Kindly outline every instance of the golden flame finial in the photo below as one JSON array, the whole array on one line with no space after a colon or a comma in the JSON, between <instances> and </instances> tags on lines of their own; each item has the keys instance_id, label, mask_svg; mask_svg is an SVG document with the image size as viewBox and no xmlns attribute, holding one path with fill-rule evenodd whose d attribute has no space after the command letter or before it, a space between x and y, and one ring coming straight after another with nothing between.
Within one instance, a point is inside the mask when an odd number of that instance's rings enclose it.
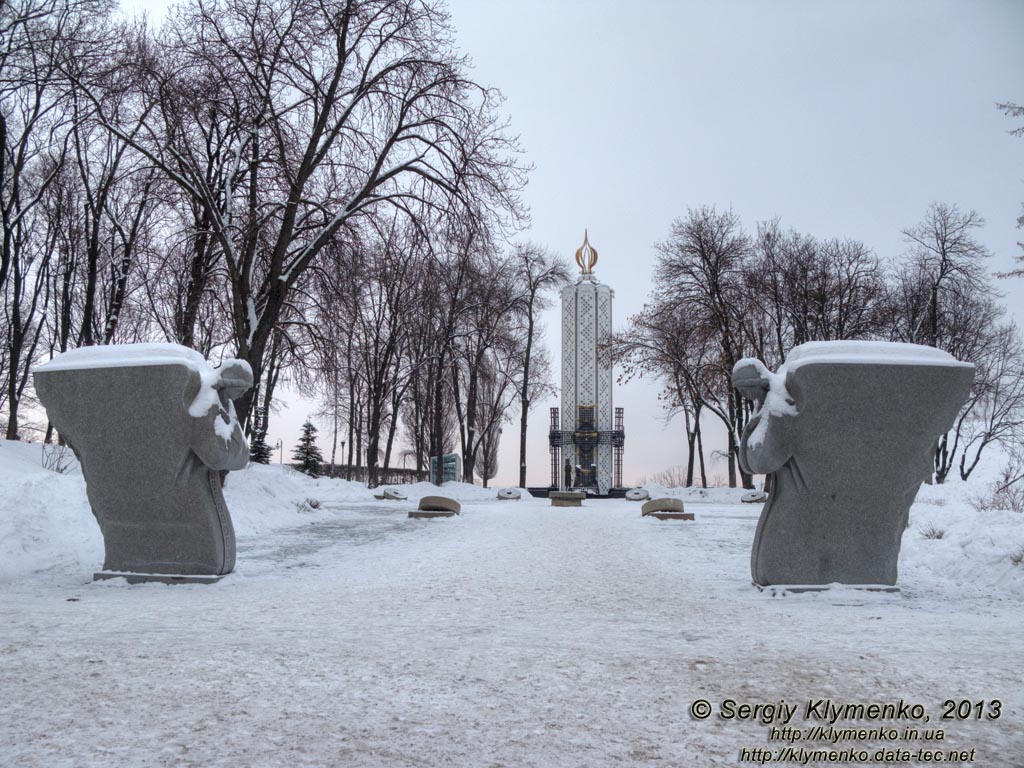
<instances>
[{"instance_id":1,"label":"golden flame finial","mask_svg":"<svg viewBox=\"0 0 1024 768\"><path fill-rule=\"evenodd\" d=\"M598 260L598 252L590 245L586 228L585 231L585 237L582 245L576 252L575 259L581 270L582 274L587 275L592 274L593 268L596 264Z\"/></svg>"}]
</instances>

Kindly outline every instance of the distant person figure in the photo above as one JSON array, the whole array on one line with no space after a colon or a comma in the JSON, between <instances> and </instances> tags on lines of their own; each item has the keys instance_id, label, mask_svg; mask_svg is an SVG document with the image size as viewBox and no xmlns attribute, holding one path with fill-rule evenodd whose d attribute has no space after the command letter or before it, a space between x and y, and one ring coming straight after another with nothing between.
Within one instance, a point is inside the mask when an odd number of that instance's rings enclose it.
<instances>
[{"instance_id":1,"label":"distant person figure","mask_svg":"<svg viewBox=\"0 0 1024 768\"><path fill-rule=\"evenodd\" d=\"M571 462L567 457L564 463L563 477L566 491L572 487L572 467Z\"/></svg>"}]
</instances>

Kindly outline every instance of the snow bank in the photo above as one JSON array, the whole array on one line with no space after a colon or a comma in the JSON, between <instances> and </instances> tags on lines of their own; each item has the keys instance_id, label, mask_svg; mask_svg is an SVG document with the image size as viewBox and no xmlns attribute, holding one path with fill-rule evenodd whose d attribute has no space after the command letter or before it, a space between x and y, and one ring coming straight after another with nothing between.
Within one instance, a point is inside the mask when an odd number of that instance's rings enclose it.
<instances>
[{"instance_id":1,"label":"snow bank","mask_svg":"<svg viewBox=\"0 0 1024 768\"><path fill-rule=\"evenodd\" d=\"M69 449L70 468L65 474L59 474L42 467L43 445L0 440L0 583L8 582L35 572L56 568L80 571L85 579L102 566L104 554L102 536L90 508L81 471ZM330 508L334 504L373 501L373 495L364 484L324 478L314 480L289 468L278 465L251 465L246 469L228 474L224 493L239 541L243 542L275 529L302 525L334 515Z\"/></svg>"},{"instance_id":2,"label":"snow bank","mask_svg":"<svg viewBox=\"0 0 1024 768\"><path fill-rule=\"evenodd\" d=\"M952 581L960 588L1011 592L1024 597L1024 563L1014 564L1014 559L1024 557L1024 515L1007 510L975 508L977 499L990 491L986 483L951 481L939 486L923 486L911 508L908 527L904 533L899 565L901 582L916 570L923 570Z\"/></svg>"},{"instance_id":3,"label":"snow bank","mask_svg":"<svg viewBox=\"0 0 1024 768\"><path fill-rule=\"evenodd\" d=\"M741 503L741 497L749 490L741 488L713 487L709 488L689 487L677 487L669 488L654 482L650 482L641 486L648 490L652 499L661 498L679 498L685 502L730 503Z\"/></svg>"},{"instance_id":4,"label":"snow bank","mask_svg":"<svg viewBox=\"0 0 1024 768\"><path fill-rule=\"evenodd\" d=\"M330 478L311 478L291 468L280 465L251 464L244 470L229 473L223 492L239 539L254 537L271 530L299 525L331 516L339 504L372 501L374 497L365 484Z\"/></svg>"},{"instance_id":5,"label":"snow bank","mask_svg":"<svg viewBox=\"0 0 1024 768\"><path fill-rule=\"evenodd\" d=\"M427 482L419 482L413 484L394 486L389 486L399 489L407 495L408 499L417 501L424 496L439 495L451 498L461 502L471 502L494 501L497 488L486 488L462 482L445 482L439 487ZM377 489L378 494L383 489Z\"/></svg>"},{"instance_id":6,"label":"snow bank","mask_svg":"<svg viewBox=\"0 0 1024 768\"><path fill-rule=\"evenodd\" d=\"M911 510L909 528L904 532L900 561L900 583L903 588L953 582L954 588L1024 596L1024 564L1013 565L1014 557L1024 552L1024 515L1002 510L977 511L972 501L987 491L990 478L972 478L970 483L950 482L941 486L923 486ZM66 475L42 468L42 445L0 440L0 583L27 578L40 571L72 571L86 581L103 560L102 538L87 501L84 482L74 458ZM362 483L326 478L312 479L288 467L255 465L228 475L224 492L242 549L276 530L334 521L372 510L400 514L425 495L445 495L484 511L506 514L509 508L494 498L496 490L462 483L446 483L440 489L428 483L382 487L371 491ZM759 507L740 503L743 488L667 488L653 482L644 486L653 497L681 498L688 503L723 505L725 514L755 516ZM377 501L374 495L394 486L408 496L407 502ZM622 502L589 501L589 505L621 504L622 514L633 517L637 506ZM749 550L750 541L737 539L729 547ZM546 500L524 498L524 502L547 508Z\"/></svg>"},{"instance_id":7,"label":"snow bank","mask_svg":"<svg viewBox=\"0 0 1024 768\"><path fill-rule=\"evenodd\" d=\"M42 465L42 445L0 440L0 582L6 582L26 573L56 566L84 570L102 565L103 555L102 537L86 498L84 481L77 463L68 448L69 468L65 475L44 469Z\"/></svg>"},{"instance_id":8,"label":"snow bank","mask_svg":"<svg viewBox=\"0 0 1024 768\"><path fill-rule=\"evenodd\" d=\"M909 524L903 535L899 561L899 585L904 588L914 584L952 581L957 590L1006 593L1024 597L1024 545L1024 515L1005 510L977 508L977 500L990 492L991 477L980 474L967 482L953 480L941 485L922 485L910 511ZM747 491L741 488L667 488L654 482L643 485L653 497L682 498L686 503L739 504ZM743 508L761 510L761 505L742 504ZM998 464L994 456L991 463L993 471Z\"/></svg>"}]
</instances>

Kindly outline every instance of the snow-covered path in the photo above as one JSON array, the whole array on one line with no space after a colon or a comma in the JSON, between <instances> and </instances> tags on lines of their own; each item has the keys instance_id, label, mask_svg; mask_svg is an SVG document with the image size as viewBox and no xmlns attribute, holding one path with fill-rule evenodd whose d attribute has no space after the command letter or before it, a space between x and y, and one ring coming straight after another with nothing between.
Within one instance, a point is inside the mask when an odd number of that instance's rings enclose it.
<instances>
[{"instance_id":1,"label":"snow-covered path","mask_svg":"<svg viewBox=\"0 0 1024 768\"><path fill-rule=\"evenodd\" d=\"M215 587L87 583L89 574L65 566L0 585L0 766L705 766L738 764L740 748L779 747L768 742L769 726L721 720L717 715L722 700L802 703L830 697L834 701L924 703L934 721L927 727L945 727L947 739L932 746L976 749L975 766L1024 766L1023 604L1017 595L959 585L912 561L902 572L899 596L847 591L771 598L748 585L748 557L759 505L688 503L694 523L641 520L638 506L624 501L588 501L584 509L553 509L544 500L463 503L463 516L449 520L406 520L411 503L339 502L304 525L239 539L238 571ZM935 723L946 698L1002 699L999 721ZM697 722L688 713L692 700L708 699L716 715Z\"/></svg>"}]
</instances>

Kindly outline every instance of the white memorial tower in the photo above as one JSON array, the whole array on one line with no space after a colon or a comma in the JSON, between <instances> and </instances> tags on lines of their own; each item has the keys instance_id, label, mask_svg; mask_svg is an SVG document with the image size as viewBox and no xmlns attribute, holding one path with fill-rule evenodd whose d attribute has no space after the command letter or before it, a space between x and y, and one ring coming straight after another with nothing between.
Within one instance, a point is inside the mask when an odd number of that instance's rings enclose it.
<instances>
[{"instance_id":1,"label":"white memorial tower","mask_svg":"<svg viewBox=\"0 0 1024 768\"><path fill-rule=\"evenodd\" d=\"M575 282L562 290L562 377L561 410L552 407L550 439L552 467L552 488L585 490L602 496L622 486L623 412L613 407L613 370L606 352L600 348L611 339L613 290L598 281L593 272L599 256L585 233L584 241L574 257L581 270Z\"/></svg>"}]
</instances>

